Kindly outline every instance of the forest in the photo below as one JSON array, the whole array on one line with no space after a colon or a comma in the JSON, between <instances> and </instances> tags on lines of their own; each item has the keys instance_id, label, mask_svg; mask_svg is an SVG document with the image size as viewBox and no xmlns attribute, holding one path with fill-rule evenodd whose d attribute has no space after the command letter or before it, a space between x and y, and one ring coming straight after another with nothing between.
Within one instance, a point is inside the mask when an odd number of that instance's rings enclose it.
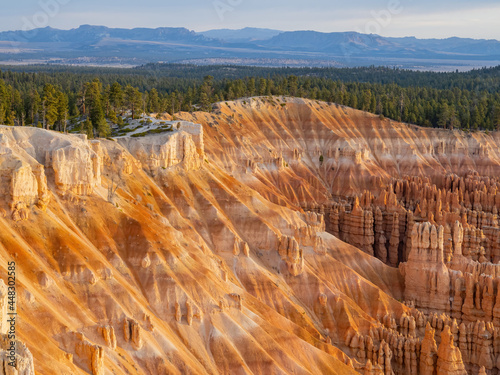
<instances>
[{"instance_id":1,"label":"forest","mask_svg":"<svg viewBox=\"0 0 500 375\"><path fill-rule=\"evenodd\" d=\"M0 124L43 127L65 132L72 123L83 122L81 129L91 136L109 136L111 123L123 125L122 114L128 113L135 118L143 113L190 111L198 110L211 111L213 103L253 96L285 95L337 103L396 120L423 126L471 131L482 130L500 130L500 67L478 69L463 73L442 73L410 71L401 69L377 67L349 68L273 68L230 66L203 66L172 64L149 64L135 68L114 68L70 67L48 65L3 67L0 71Z\"/></svg>"}]
</instances>

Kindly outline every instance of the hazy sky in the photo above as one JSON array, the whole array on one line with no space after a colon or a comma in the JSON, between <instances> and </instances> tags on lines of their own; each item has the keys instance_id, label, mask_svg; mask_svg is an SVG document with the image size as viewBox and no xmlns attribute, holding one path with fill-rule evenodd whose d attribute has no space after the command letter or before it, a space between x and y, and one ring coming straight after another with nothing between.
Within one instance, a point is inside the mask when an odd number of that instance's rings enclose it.
<instances>
[{"instance_id":1,"label":"hazy sky","mask_svg":"<svg viewBox=\"0 0 500 375\"><path fill-rule=\"evenodd\" d=\"M500 39L500 4L498 0L379 0L355 0L349 1L323 0L177 0L24 0L3 2L0 17L0 30L24 29L48 26L65 29L77 27L82 24L103 25L111 27L184 27L197 31L219 28L263 27L284 30L314 30L327 32L342 31L357 31L367 33L375 33L385 36L414 36L422 38L436 37L441 38L454 36L478 38Z\"/></svg>"}]
</instances>

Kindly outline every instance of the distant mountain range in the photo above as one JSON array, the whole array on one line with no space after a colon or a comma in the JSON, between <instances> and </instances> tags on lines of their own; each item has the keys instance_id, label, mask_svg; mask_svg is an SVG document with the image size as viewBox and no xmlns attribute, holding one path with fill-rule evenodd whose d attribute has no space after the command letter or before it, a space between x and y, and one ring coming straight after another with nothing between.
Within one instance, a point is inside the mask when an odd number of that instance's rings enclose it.
<instances>
[{"instance_id":1,"label":"distant mountain range","mask_svg":"<svg viewBox=\"0 0 500 375\"><path fill-rule=\"evenodd\" d=\"M221 29L211 30L199 33L199 34L203 35L208 38L217 39L229 42L254 42L266 40L278 35L283 32L278 30L257 28L252 28L249 27L237 30L227 29Z\"/></svg>"},{"instance_id":2,"label":"distant mountain range","mask_svg":"<svg viewBox=\"0 0 500 375\"><path fill-rule=\"evenodd\" d=\"M500 42L496 40L482 40L458 38L439 39L393 38L349 32L324 33L313 31L298 31L284 32L280 30L248 28L237 30L220 29L197 33L184 28L163 28L151 29L145 28L125 29L83 25L76 29L62 30L47 27L26 32L20 31L0 32L0 63L33 63L37 62L67 64L116 65L137 65L149 62L188 62L197 64L216 63L225 63L261 65L299 65L322 66L391 65L419 69L466 69L472 67L500 65Z\"/></svg>"}]
</instances>

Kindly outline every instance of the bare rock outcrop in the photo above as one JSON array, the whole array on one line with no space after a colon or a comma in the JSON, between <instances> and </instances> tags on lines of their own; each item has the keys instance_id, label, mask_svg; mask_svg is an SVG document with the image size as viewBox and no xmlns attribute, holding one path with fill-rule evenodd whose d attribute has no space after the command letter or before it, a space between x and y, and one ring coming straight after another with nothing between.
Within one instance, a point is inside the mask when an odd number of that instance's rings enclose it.
<instances>
[{"instance_id":1,"label":"bare rock outcrop","mask_svg":"<svg viewBox=\"0 0 500 375\"><path fill-rule=\"evenodd\" d=\"M437 356L437 364L436 371L437 375L466 375L465 367L462 361L462 356L460 351L455 345L453 341L453 337L450 330L450 326L446 326L441 334L441 340L438 351Z\"/></svg>"},{"instance_id":2,"label":"bare rock outcrop","mask_svg":"<svg viewBox=\"0 0 500 375\"><path fill-rule=\"evenodd\" d=\"M108 347L114 350L116 349L117 343L115 332L113 326L105 325L107 326L104 326L100 327L101 333L105 342Z\"/></svg>"},{"instance_id":3,"label":"bare rock outcrop","mask_svg":"<svg viewBox=\"0 0 500 375\"><path fill-rule=\"evenodd\" d=\"M8 306L9 308L8 299L8 288L3 279L0 279L0 334L4 335L9 331L10 325L8 321Z\"/></svg>"},{"instance_id":4,"label":"bare rock outcrop","mask_svg":"<svg viewBox=\"0 0 500 375\"><path fill-rule=\"evenodd\" d=\"M450 289L450 273L444 262L443 245L443 241L444 227L437 227L427 222L420 224L414 224L411 235L411 249L408 261L400 266L405 278L406 287L405 290L405 299L409 301L414 301L416 306L429 310L434 310L447 313L450 309L449 299Z\"/></svg>"},{"instance_id":5,"label":"bare rock outcrop","mask_svg":"<svg viewBox=\"0 0 500 375\"><path fill-rule=\"evenodd\" d=\"M204 154L203 129L201 125L184 122L180 122L178 127L172 134L163 134L136 138L124 137L118 138L118 142L127 149L135 158L141 162L143 168L156 176L163 169L178 165L186 170L199 169L203 162Z\"/></svg>"},{"instance_id":6,"label":"bare rock outcrop","mask_svg":"<svg viewBox=\"0 0 500 375\"><path fill-rule=\"evenodd\" d=\"M298 276L303 272L304 264L303 251L300 247L298 241L293 237L283 236L280 241L278 252L282 260L286 262L287 267L290 274L294 276Z\"/></svg>"},{"instance_id":7,"label":"bare rock outcrop","mask_svg":"<svg viewBox=\"0 0 500 375\"><path fill-rule=\"evenodd\" d=\"M92 193L94 188L100 184L101 180L101 165L99 155L90 148L86 148L71 145L60 148L47 152L45 158L46 166L50 167L54 173L55 183L61 193L70 192L77 195L88 195Z\"/></svg>"},{"instance_id":8,"label":"bare rock outcrop","mask_svg":"<svg viewBox=\"0 0 500 375\"><path fill-rule=\"evenodd\" d=\"M374 249L373 247L375 239L374 232L374 222L373 213L369 210L363 210L360 206L358 197L356 197L353 204L351 211L343 214L343 222L341 230L341 239L357 247L370 255L374 255Z\"/></svg>"},{"instance_id":9,"label":"bare rock outcrop","mask_svg":"<svg viewBox=\"0 0 500 375\"><path fill-rule=\"evenodd\" d=\"M1 335L0 348L0 365L4 375L35 375L33 356L24 343L18 340L13 341L6 335Z\"/></svg>"},{"instance_id":10,"label":"bare rock outcrop","mask_svg":"<svg viewBox=\"0 0 500 375\"><path fill-rule=\"evenodd\" d=\"M435 372L437 360L437 353L438 351L436 342L434 337L435 331L430 325L428 321L425 331L425 336L421 343L420 356L420 361L419 365L421 375L433 375Z\"/></svg>"},{"instance_id":11,"label":"bare rock outcrop","mask_svg":"<svg viewBox=\"0 0 500 375\"><path fill-rule=\"evenodd\" d=\"M94 188L101 183L102 155L102 149L99 141L88 142L85 135L65 135L33 128L18 128L0 127L0 170L6 177L10 186L11 206L15 207L21 203L28 207L36 203L43 210L49 202L48 181L56 185L58 193L63 194L70 193L78 195L88 195L92 193ZM38 136L33 136L36 132Z\"/></svg>"},{"instance_id":12,"label":"bare rock outcrop","mask_svg":"<svg viewBox=\"0 0 500 375\"><path fill-rule=\"evenodd\" d=\"M12 216L13 220L18 221L26 219L28 216L27 208L35 204L44 209L49 201L47 182L43 165L40 164L23 150L18 148L16 144L9 140L8 135L0 133L0 189L6 193L7 202L12 212Z\"/></svg>"},{"instance_id":13,"label":"bare rock outcrop","mask_svg":"<svg viewBox=\"0 0 500 375\"><path fill-rule=\"evenodd\" d=\"M192 125L181 121L172 132L130 139L89 141L85 137L29 128L0 130L8 142L0 140L3 200L0 204L1 242L4 259L17 258L22 288L33 290L32 298L21 292L23 307L19 312L24 322L19 327L42 368L40 374L84 372L183 373L355 373L398 375L443 372L499 374L500 270L498 211L500 207L498 135L478 133L472 135L412 127L336 105L299 99L263 98L214 105L214 113L181 113L175 115L203 125ZM116 171L121 187L107 200L105 190ZM79 338L68 337L66 329L84 332Z\"/></svg>"},{"instance_id":14,"label":"bare rock outcrop","mask_svg":"<svg viewBox=\"0 0 500 375\"><path fill-rule=\"evenodd\" d=\"M4 374L35 375L33 357L31 353L24 343L18 340L12 338L11 334L15 334L15 329L12 333L11 328L16 326L11 324L12 320L14 323L17 316L9 315L10 310L9 307L9 295L7 287L2 278L0 281L0 367L3 371Z\"/></svg>"},{"instance_id":15,"label":"bare rock outcrop","mask_svg":"<svg viewBox=\"0 0 500 375\"><path fill-rule=\"evenodd\" d=\"M123 328L124 338L126 342L130 342L135 349L138 350L142 348L143 344L142 329L137 321L133 319L126 318L123 322Z\"/></svg>"},{"instance_id":16,"label":"bare rock outcrop","mask_svg":"<svg viewBox=\"0 0 500 375\"><path fill-rule=\"evenodd\" d=\"M76 335L77 341L75 349L76 354L81 362L88 368L93 375L104 375L104 351L102 347L94 344L87 340L83 334L77 333Z\"/></svg>"}]
</instances>

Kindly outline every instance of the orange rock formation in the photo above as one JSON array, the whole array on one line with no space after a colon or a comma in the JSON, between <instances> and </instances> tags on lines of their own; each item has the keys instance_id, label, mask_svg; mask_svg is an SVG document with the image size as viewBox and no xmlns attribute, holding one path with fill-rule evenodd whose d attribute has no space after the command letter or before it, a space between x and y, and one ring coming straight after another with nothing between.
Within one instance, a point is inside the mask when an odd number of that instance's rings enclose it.
<instances>
[{"instance_id":1,"label":"orange rock formation","mask_svg":"<svg viewBox=\"0 0 500 375\"><path fill-rule=\"evenodd\" d=\"M136 138L88 141L85 136L64 134L33 128L0 127L0 277L7 281L7 261L16 261L18 326L18 374L186 374L290 373L311 374L451 374L500 373L500 281L496 263L500 258L500 239L497 215L500 208L500 135L417 128L332 104L292 98L255 98L219 104L214 113L179 113L180 123L172 133ZM0 316L5 319L5 294L0 286ZM3 319L0 326L3 336L7 325Z\"/></svg>"}]
</instances>

